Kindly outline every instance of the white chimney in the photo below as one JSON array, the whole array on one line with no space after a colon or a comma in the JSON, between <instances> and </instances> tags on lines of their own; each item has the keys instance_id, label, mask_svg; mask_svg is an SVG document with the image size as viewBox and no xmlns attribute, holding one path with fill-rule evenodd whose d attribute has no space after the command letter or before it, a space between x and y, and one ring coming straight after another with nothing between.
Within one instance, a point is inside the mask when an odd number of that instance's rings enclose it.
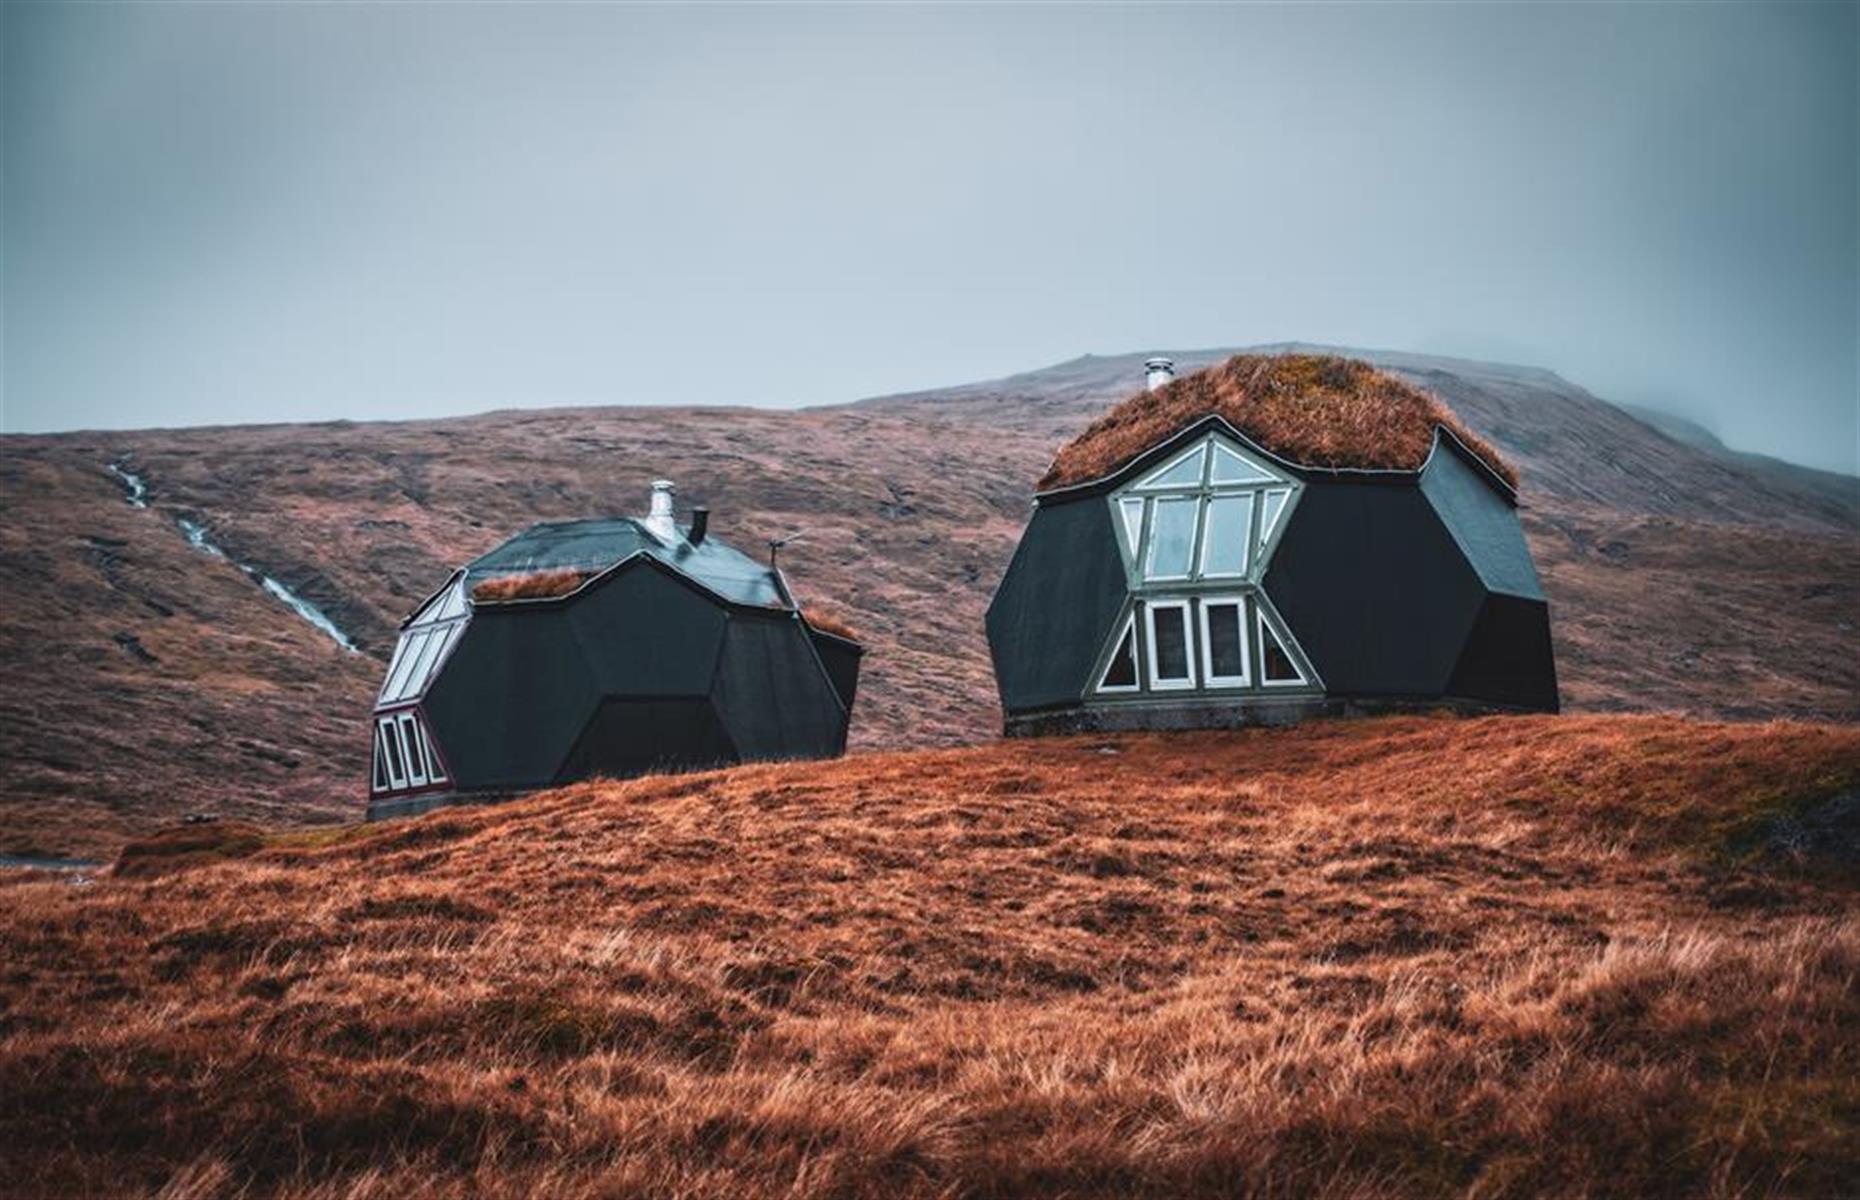
<instances>
[{"instance_id":1,"label":"white chimney","mask_svg":"<svg viewBox=\"0 0 1860 1200\"><path fill-rule=\"evenodd\" d=\"M1154 391L1173 381L1175 377L1173 360L1166 357L1152 357L1145 362L1147 389Z\"/></svg>"},{"instance_id":2,"label":"white chimney","mask_svg":"<svg viewBox=\"0 0 1860 1200\"><path fill-rule=\"evenodd\" d=\"M663 543L670 544L678 540L678 533L675 525L673 504L675 487L671 480L653 480L650 509L643 523L648 532Z\"/></svg>"}]
</instances>

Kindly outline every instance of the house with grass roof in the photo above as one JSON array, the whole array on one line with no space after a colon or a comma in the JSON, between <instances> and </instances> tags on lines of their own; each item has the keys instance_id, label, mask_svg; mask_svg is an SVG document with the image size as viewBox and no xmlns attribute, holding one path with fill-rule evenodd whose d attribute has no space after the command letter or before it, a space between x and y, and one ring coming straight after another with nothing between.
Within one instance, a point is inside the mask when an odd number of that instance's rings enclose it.
<instances>
[{"instance_id":1,"label":"house with grass roof","mask_svg":"<svg viewBox=\"0 0 1860 1200\"><path fill-rule=\"evenodd\" d=\"M1009 734L1283 723L1317 715L1441 708L1471 711L1556 711L1558 695L1548 606L1517 516L1519 479L1513 467L1434 396L1366 363L1321 354L1243 355L1177 380L1167 359L1148 362L1149 388L1116 406L1060 450L1038 486L1033 515L987 611L987 634Z\"/></svg>"},{"instance_id":2,"label":"house with grass roof","mask_svg":"<svg viewBox=\"0 0 1860 1200\"><path fill-rule=\"evenodd\" d=\"M538 523L460 568L406 619L374 705L369 817L404 815L460 800L483 800L598 776L619 777L762 760L828 757L843 753L863 649L845 626L803 613L778 567L746 555L710 533L708 510L695 509L687 526L675 521L672 483L657 481L647 516Z\"/></svg>"}]
</instances>

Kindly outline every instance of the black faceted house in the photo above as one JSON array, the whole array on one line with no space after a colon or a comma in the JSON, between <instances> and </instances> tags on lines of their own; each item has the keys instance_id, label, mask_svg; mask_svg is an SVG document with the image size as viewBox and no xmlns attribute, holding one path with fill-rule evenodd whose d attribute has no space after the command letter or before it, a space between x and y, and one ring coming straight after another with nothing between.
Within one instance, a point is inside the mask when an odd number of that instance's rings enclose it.
<instances>
[{"instance_id":1,"label":"black faceted house","mask_svg":"<svg viewBox=\"0 0 1860 1200\"><path fill-rule=\"evenodd\" d=\"M1516 513L1516 478L1507 464L1432 396L1367 364L1322 355L1245 356L1175 381L1165 360L1151 360L1151 389L1117 406L1061 451L1036 496L1033 516L988 610L987 631L1008 733L1215 727L1291 721L1314 715L1444 707L1472 711L1556 711L1558 695L1547 604Z\"/></svg>"},{"instance_id":2,"label":"black faceted house","mask_svg":"<svg viewBox=\"0 0 1860 1200\"><path fill-rule=\"evenodd\" d=\"M411 813L463 799L485 799L596 776L620 777L757 760L836 756L844 750L862 650L855 640L813 625L796 604L780 572L708 535L708 513L696 509L688 529L673 522L671 484L659 482L649 516L545 523L533 526L460 569L405 621L374 710L370 819Z\"/></svg>"}]
</instances>

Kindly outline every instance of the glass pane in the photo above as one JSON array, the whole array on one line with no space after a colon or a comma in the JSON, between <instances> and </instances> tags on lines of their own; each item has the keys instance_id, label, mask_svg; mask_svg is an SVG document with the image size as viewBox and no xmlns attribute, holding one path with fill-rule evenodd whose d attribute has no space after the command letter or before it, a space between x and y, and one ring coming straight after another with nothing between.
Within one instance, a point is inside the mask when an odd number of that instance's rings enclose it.
<instances>
[{"instance_id":1,"label":"glass pane","mask_svg":"<svg viewBox=\"0 0 1860 1200\"><path fill-rule=\"evenodd\" d=\"M1153 653L1156 678L1164 680L1180 680L1190 678L1187 627L1187 612L1185 608L1171 607L1152 610Z\"/></svg>"},{"instance_id":2,"label":"glass pane","mask_svg":"<svg viewBox=\"0 0 1860 1200\"><path fill-rule=\"evenodd\" d=\"M1137 485L1140 489L1147 489L1167 487L1192 487L1200 485L1205 448L1205 443L1181 459L1146 478Z\"/></svg>"},{"instance_id":3,"label":"glass pane","mask_svg":"<svg viewBox=\"0 0 1860 1200\"><path fill-rule=\"evenodd\" d=\"M1260 538L1262 548L1271 537L1278 520L1290 496L1290 492L1286 490L1273 490L1265 494L1263 503Z\"/></svg>"},{"instance_id":4,"label":"glass pane","mask_svg":"<svg viewBox=\"0 0 1860 1200\"><path fill-rule=\"evenodd\" d=\"M384 790L387 786L387 780L385 760L380 731L377 726L374 742L373 755L373 769L372 790L377 791Z\"/></svg>"},{"instance_id":5,"label":"glass pane","mask_svg":"<svg viewBox=\"0 0 1860 1200\"><path fill-rule=\"evenodd\" d=\"M400 755L398 740L393 732L395 723L391 718L380 723L379 728L383 744L387 751L388 771L392 787L406 787L406 776L404 763Z\"/></svg>"},{"instance_id":6,"label":"glass pane","mask_svg":"<svg viewBox=\"0 0 1860 1200\"><path fill-rule=\"evenodd\" d=\"M405 758L409 782L415 786L423 785L426 781L424 762L418 743L418 737L412 716L404 713L398 720L398 734Z\"/></svg>"},{"instance_id":7,"label":"glass pane","mask_svg":"<svg viewBox=\"0 0 1860 1200\"><path fill-rule=\"evenodd\" d=\"M1247 460L1216 443L1214 449L1211 480L1216 483L1235 483L1274 482L1275 477L1263 471Z\"/></svg>"},{"instance_id":8,"label":"glass pane","mask_svg":"<svg viewBox=\"0 0 1860 1200\"><path fill-rule=\"evenodd\" d=\"M1189 574L1194 542L1196 520L1201 501L1195 498L1169 498L1155 501L1150 540L1148 578L1184 578Z\"/></svg>"},{"instance_id":9,"label":"glass pane","mask_svg":"<svg viewBox=\"0 0 1860 1200\"><path fill-rule=\"evenodd\" d=\"M378 702L384 702L389 699L391 687L396 683L397 675L404 663L410 637L402 634L397 640L383 683Z\"/></svg>"},{"instance_id":10,"label":"glass pane","mask_svg":"<svg viewBox=\"0 0 1860 1200\"><path fill-rule=\"evenodd\" d=\"M447 778L445 774L423 724L417 724L416 728L427 767L428 778L433 782L445 782Z\"/></svg>"},{"instance_id":11,"label":"glass pane","mask_svg":"<svg viewBox=\"0 0 1860 1200\"><path fill-rule=\"evenodd\" d=\"M397 653L397 665L389 677L381 697L382 702L393 702L406 695L406 688L414 667L429 638L429 634L424 629L403 634Z\"/></svg>"},{"instance_id":12,"label":"glass pane","mask_svg":"<svg viewBox=\"0 0 1860 1200\"><path fill-rule=\"evenodd\" d=\"M404 691L407 696L415 696L422 692L430 680L436 662L454 627L445 627L432 630L427 636L426 644L422 649L414 670L410 672Z\"/></svg>"},{"instance_id":13,"label":"glass pane","mask_svg":"<svg viewBox=\"0 0 1860 1200\"><path fill-rule=\"evenodd\" d=\"M1248 568L1251 516L1254 499L1251 493L1241 495L1215 497L1210 500L1203 556L1203 575L1243 576Z\"/></svg>"},{"instance_id":14,"label":"glass pane","mask_svg":"<svg viewBox=\"0 0 1860 1200\"><path fill-rule=\"evenodd\" d=\"M1105 688L1134 688L1138 683L1134 638L1134 622L1127 624L1101 684Z\"/></svg>"},{"instance_id":15,"label":"glass pane","mask_svg":"<svg viewBox=\"0 0 1860 1200\"><path fill-rule=\"evenodd\" d=\"M1140 545L1143 513L1145 501L1141 498L1127 498L1120 501L1120 507L1127 537L1127 544L1133 557L1137 552Z\"/></svg>"},{"instance_id":16,"label":"glass pane","mask_svg":"<svg viewBox=\"0 0 1860 1200\"><path fill-rule=\"evenodd\" d=\"M1262 619L1260 625L1264 678L1267 682L1303 682L1303 677L1271 629Z\"/></svg>"},{"instance_id":17,"label":"glass pane","mask_svg":"<svg viewBox=\"0 0 1860 1200\"><path fill-rule=\"evenodd\" d=\"M1246 649L1243 628L1242 605L1238 602L1216 602L1205 605L1208 639L1208 662L1210 679L1244 679L1247 674Z\"/></svg>"},{"instance_id":18,"label":"glass pane","mask_svg":"<svg viewBox=\"0 0 1860 1200\"><path fill-rule=\"evenodd\" d=\"M465 611L464 586L460 583L450 587L438 606L435 619L443 620L462 616Z\"/></svg>"}]
</instances>

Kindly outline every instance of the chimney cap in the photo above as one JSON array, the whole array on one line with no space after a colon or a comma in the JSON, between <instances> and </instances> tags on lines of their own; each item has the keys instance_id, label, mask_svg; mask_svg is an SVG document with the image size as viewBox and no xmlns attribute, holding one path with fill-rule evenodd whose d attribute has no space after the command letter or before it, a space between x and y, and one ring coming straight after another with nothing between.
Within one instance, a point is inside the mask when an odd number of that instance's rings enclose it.
<instances>
[{"instance_id":1,"label":"chimney cap","mask_svg":"<svg viewBox=\"0 0 1860 1200\"><path fill-rule=\"evenodd\" d=\"M661 542L668 545L674 544L679 536L674 520L674 506L673 497L675 487L671 480L659 479L652 482L650 510L642 523L645 529Z\"/></svg>"},{"instance_id":2,"label":"chimney cap","mask_svg":"<svg viewBox=\"0 0 1860 1200\"><path fill-rule=\"evenodd\" d=\"M1146 359L1145 364L1146 369L1174 369L1174 359L1164 356L1155 356Z\"/></svg>"}]
</instances>

